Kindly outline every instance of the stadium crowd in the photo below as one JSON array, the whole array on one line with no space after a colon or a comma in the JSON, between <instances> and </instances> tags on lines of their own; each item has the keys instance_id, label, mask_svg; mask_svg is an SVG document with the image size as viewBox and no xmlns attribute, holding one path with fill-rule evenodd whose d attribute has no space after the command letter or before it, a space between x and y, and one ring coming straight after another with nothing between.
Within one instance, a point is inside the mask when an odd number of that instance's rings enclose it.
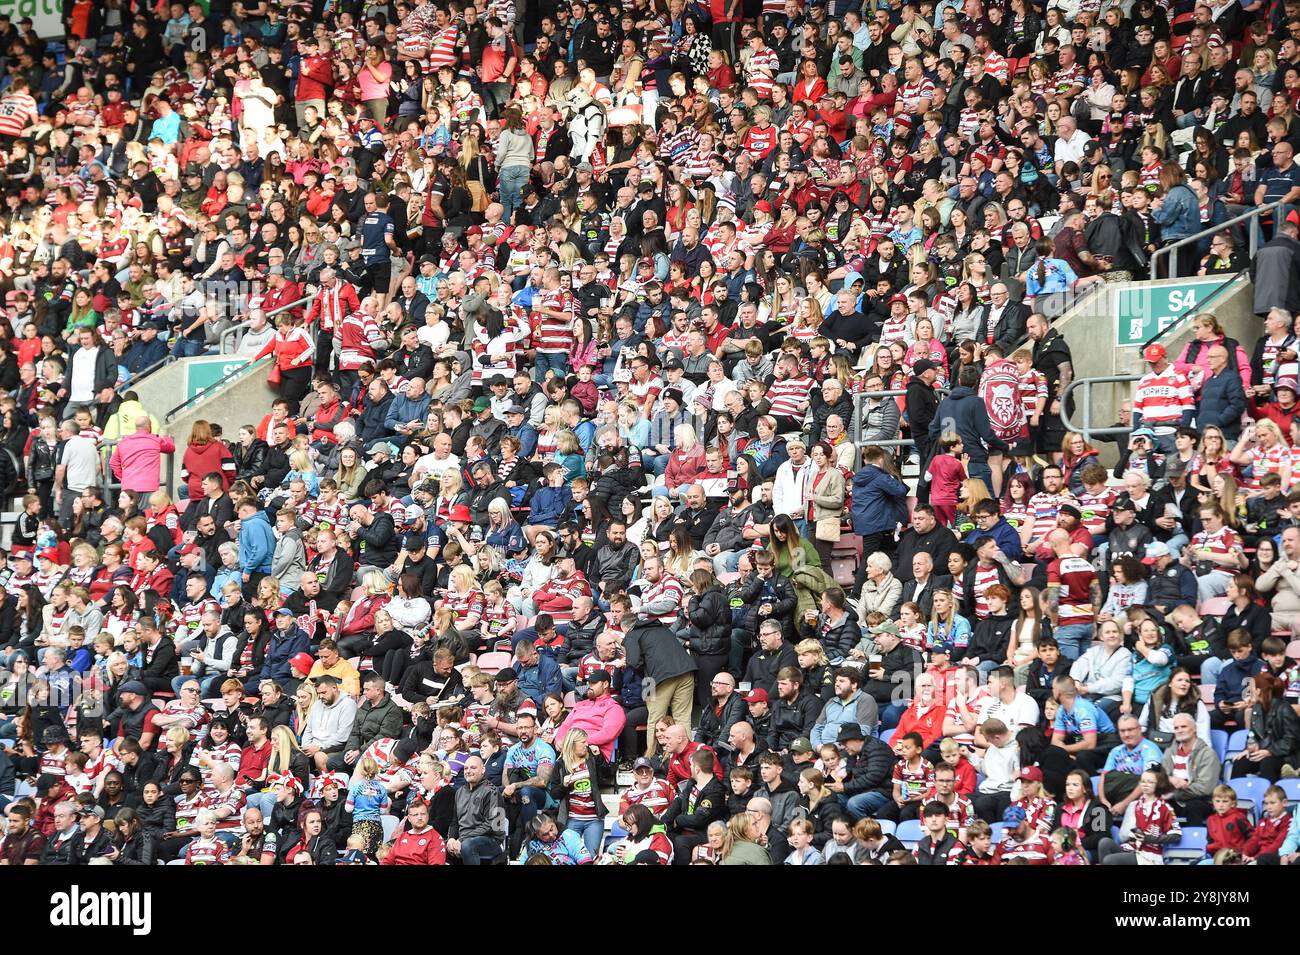
<instances>
[{"instance_id":1,"label":"stadium crowd","mask_svg":"<svg viewBox=\"0 0 1300 955\"><path fill-rule=\"evenodd\" d=\"M757 0L356 2L64 0L64 35L52 40L1 13L0 482L20 499L0 566L0 801L7 815L0 864L1161 864L1181 855L1229 864L1295 864L1300 855L1300 650L1294 641L1300 613L1300 325L1300 2L1296 0L963 0ZM1072 349L1052 322L1094 285L1162 276L1251 274L1260 336L1238 343L1206 312L1185 347L1150 344L1112 449L1067 428ZM223 420L219 394L185 435L136 392L167 361L220 352L258 361L278 395L258 421ZM1259 205L1258 251L1229 219ZM1153 252L1205 232L1177 248L1151 276Z\"/></svg>"}]
</instances>

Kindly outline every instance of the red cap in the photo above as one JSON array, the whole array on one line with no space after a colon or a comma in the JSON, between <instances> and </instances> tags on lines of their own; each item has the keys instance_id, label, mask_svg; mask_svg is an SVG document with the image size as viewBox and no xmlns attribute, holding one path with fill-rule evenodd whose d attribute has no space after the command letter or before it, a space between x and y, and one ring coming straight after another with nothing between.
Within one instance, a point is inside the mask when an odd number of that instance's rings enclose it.
<instances>
[{"instance_id":1,"label":"red cap","mask_svg":"<svg viewBox=\"0 0 1300 955\"><path fill-rule=\"evenodd\" d=\"M1151 362L1156 362L1165 359L1167 355L1166 349L1160 343L1152 343L1145 347L1142 354L1144 361Z\"/></svg>"},{"instance_id":2,"label":"red cap","mask_svg":"<svg viewBox=\"0 0 1300 955\"><path fill-rule=\"evenodd\" d=\"M772 204L765 200L761 200L755 203L754 210L757 212L763 212L771 214L772 210Z\"/></svg>"},{"instance_id":3,"label":"red cap","mask_svg":"<svg viewBox=\"0 0 1300 955\"><path fill-rule=\"evenodd\" d=\"M466 237L478 235L479 236L483 235L483 230L478 226L470 226L465 233Z\"/></svg>"},{"instance_id":4,"label":"red cap","mask_svg":"<svg viewBox=\"0 0 1300 955\"><path fill-rule=\"evenodd\" d=\"M37 555L38 557L52 560L57 562L59 555L58 548L48 547L39 551Z\"/></svg>"},{"instance_id":5,"label":"red cap","mask_svg":"<svg viewBox=\"0 0 1300 955\"><path fill-rule=\"evenodd\" d=\"M305 674L310 673L316 659L306 652L299 652L291 657L289 661L291 667Z\"/></svg>"},{"instance_id":6,"label":"red cap","mask_svg":"<svg viewBox=\"0 0 1300 955\"><path fill-rule=\"evenodd\" d=\"M462 504L451 506L449 510L449 520L453 522L459 522L470 523L472 519L468 506Z\"/></svg>"},{"instance_id":7,"label":"red cap","mask_svg":"<svg viewBox=\"0 0 1300 955\"><path fill-rule=\"evenodd\" d=\"M200 549L197 544L191 542L186 544L180 549L179 554L182 557L199 551Z\"/></svg>"},{"instance_id":8,"label":"red cap","mask_svg":"<svg viewBox=\"0 0 1300 955\"><path fill-rule=\"evenodd\" d=\"M765 703L769 702L769 696L767 692L760 688L755 688L743 697L744 702L748 703L761 702Z\"/></svg>"},{"instance_id":9,"label":"red cap","mask_svg":"<svg viewBox=\"0 0 1300 955\"><path fill-rule=\"evenodd\" d=\"M891 296L889 300L889 304L900 303L906 305L907 301L907 296L900 292Z\"/></svg>"},{"instance_id":10,"label":"red cap","mask_svg":"<svg viewBox=\"0 0 1300 955\"><path fill-rule=\"evenodd\" d=\"M1043 773L1037 766L1028 766L1021 769L1018 779L1025 781L1033 781L1041 783L1043 780Z\"/></svg>"}]
</instances>

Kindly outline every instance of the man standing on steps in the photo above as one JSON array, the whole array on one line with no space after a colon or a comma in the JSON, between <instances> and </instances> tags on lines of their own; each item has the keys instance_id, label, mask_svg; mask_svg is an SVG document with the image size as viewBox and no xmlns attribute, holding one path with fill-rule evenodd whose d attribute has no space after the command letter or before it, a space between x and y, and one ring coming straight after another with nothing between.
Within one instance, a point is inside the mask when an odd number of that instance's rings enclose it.
<instances>
[{"instance_id":1,"label":"man standing on steps","mask_svg":"<svg viewBox=\"0 0 1300 955\"><path fill-rule=\"evenodd\" d=\"M1039 425L1036 449L1041 453L1050 453L1059 450L1067 429L1062 419L1067 410L1061 399L1073 379L1072 356L1068 345L1057 329L1050 326L1046 317L1038 312L1029 316L1026 323L1027 334L1033 342L1032 355L1033 368L1046 376L1049 401Z\"/></svg>"},{"instance_id":2,"label":"man standing on steps","mask_svg":"<svg viewBox=\"0 0 1300 955\"><path fill-rule=\"evenodd\" d=\"M172 438L152 434L152 419L146 414L140 414L135 421L135 433L120 439L110 459L110 468L124 490L134 491L146 497L158 489L160 484L162 454L175 452L176 448Z\"/></svg>"}]
</instances>

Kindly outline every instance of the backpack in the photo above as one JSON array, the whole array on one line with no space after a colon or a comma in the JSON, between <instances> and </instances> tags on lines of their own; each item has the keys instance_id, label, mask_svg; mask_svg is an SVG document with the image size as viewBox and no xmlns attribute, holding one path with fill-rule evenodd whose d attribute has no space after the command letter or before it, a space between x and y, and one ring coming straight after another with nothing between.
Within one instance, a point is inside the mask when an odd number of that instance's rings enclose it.
<instances>
[{"instance_id":1,"label":"backpack","mask_svg":"<svg viewBox=\"0 0 1300 955\"><path fill-rule=\"evenodd\" d=\"M1020 393L1020 375L1016 364L1005 358L988 364L979 384L978 393L985 406L992 431L1000 440L1010 443L1018 441L1025 433L1027 423Z\"/></svg>"}]
</instances>

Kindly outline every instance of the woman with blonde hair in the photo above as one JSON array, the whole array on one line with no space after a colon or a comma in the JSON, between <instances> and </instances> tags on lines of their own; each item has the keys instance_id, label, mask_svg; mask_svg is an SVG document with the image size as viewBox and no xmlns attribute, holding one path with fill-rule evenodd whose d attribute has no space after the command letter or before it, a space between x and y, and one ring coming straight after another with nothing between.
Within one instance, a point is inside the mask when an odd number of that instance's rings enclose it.
<instances>
[{"instance_id":1,"label":"woman with blonde hair","mask_svg":"<svg viewBox=\"0 0 1300 955\"><path fill-rule=\"evenodd\" d=\"M754 824L750 813L737 813L728 821L726 836L724 840L721 865L772 865L773 861L767 849L757 843Z\"/></svg>"},{"instance_id":2,"label":"woman with blonde hair","mask_svg":"<svg viewBox=\"0 0 1300 955\"><path fill-rule=\"evenodd\" d=\"M358 447L355 443L349 442L339 449L338 456L338 467L334 475L334 480L337 486L340 501L350 502L359 498L361 486L368 474L362 463Z\"/></svg>"},{"instance_id":3,"label":"woman with blonde hair","mask_svg":"<svg viewBox=\"0 0 1300 955\"><path fill-rule=\"evenodd\" d=\"M673 430L674 448L671 452L664 473L664 485L671 497L680 497L705 469L705 449L699 441L695 428L689 424L679 424Z\"/></svg>"},{"instance_id":4,"label":"woman with blonde hair","mask_svg":"<svg viewBox=\"0 0 1300 955\"><path fill-rule=\"evenodd\" d=\"M1262 418L1245 430L1230 455L1231 462L1241 467L1251 466L1252 472L1247 489L1251 493L1257 493L1260 489L1259 479L1266 473L1279 473L1284 493L1291 487L1291 459L1290 448L1279 426L1272 419Z\"/></svg>"},{"instance_id":5,"label":"woman with blonde hair","mask_svg":"<svg viewBox=\"0 0 1300 955\"><path fill-rule=\"evenodd\" d=\"M587 476L585 459L580 442L576 435L572 430L566 428L559 431L556 437L555 459L564 469L566 483L578 478Z\"/></svg>"},{"instance_id":6,"label":"woman with blonde hair","mask_svg":"<svg viewBox=\"0 0 1300 955\"><path fill-rule=\"evenodd\" d=\"M956 508L957 518L956 523L959 529L964 533L967 527L974 529L974 509L981 501L991 499L992 495L984 481L979 478L966 478L960 485L958 502Z\"/></svg>"},{"instance_id":7,"label":"woman with blonde hair","mask_svg":"<svg viewBox=\"0 0 1300 955\"><path fill-rule=\"evenodd\" d=\"M451 507L460 504L467 504L469 496L468 491L464 487L464 482L460 468L447 468L439 477L439 493L434 504L434 515L436 520L442 523L449 521Z\"/></svg>"},{"instance_id":8,"label":"woman with blonde hair","mask_svg":"<svg viewBox=\"0 0 1300 955\"><path fill-rule=\"evenodd\" d=\"M337 641L340 655L346 658L357 654L360 648L367 644L375 628L375 619L378 612L386 606L390 599L391 584L383 570L370 569L360 578L364 594L351 605L339 624Z\"/></svg>"},{"instance_id":9,"label":"woman with blonde hair","mask_svg":"<svg viewBox=\"0 0 1300 955\"><path fill-rule=\"evenodd\" d=\"M435 603L437 608L448 607L456 613L456 628L473 648L479 641L478 627L481 619L485 603L483 593L478 587L473 569L467 564L462 564L453 568L448 579L448 589L445 597Z\"/></svg>"}]
</instances>

